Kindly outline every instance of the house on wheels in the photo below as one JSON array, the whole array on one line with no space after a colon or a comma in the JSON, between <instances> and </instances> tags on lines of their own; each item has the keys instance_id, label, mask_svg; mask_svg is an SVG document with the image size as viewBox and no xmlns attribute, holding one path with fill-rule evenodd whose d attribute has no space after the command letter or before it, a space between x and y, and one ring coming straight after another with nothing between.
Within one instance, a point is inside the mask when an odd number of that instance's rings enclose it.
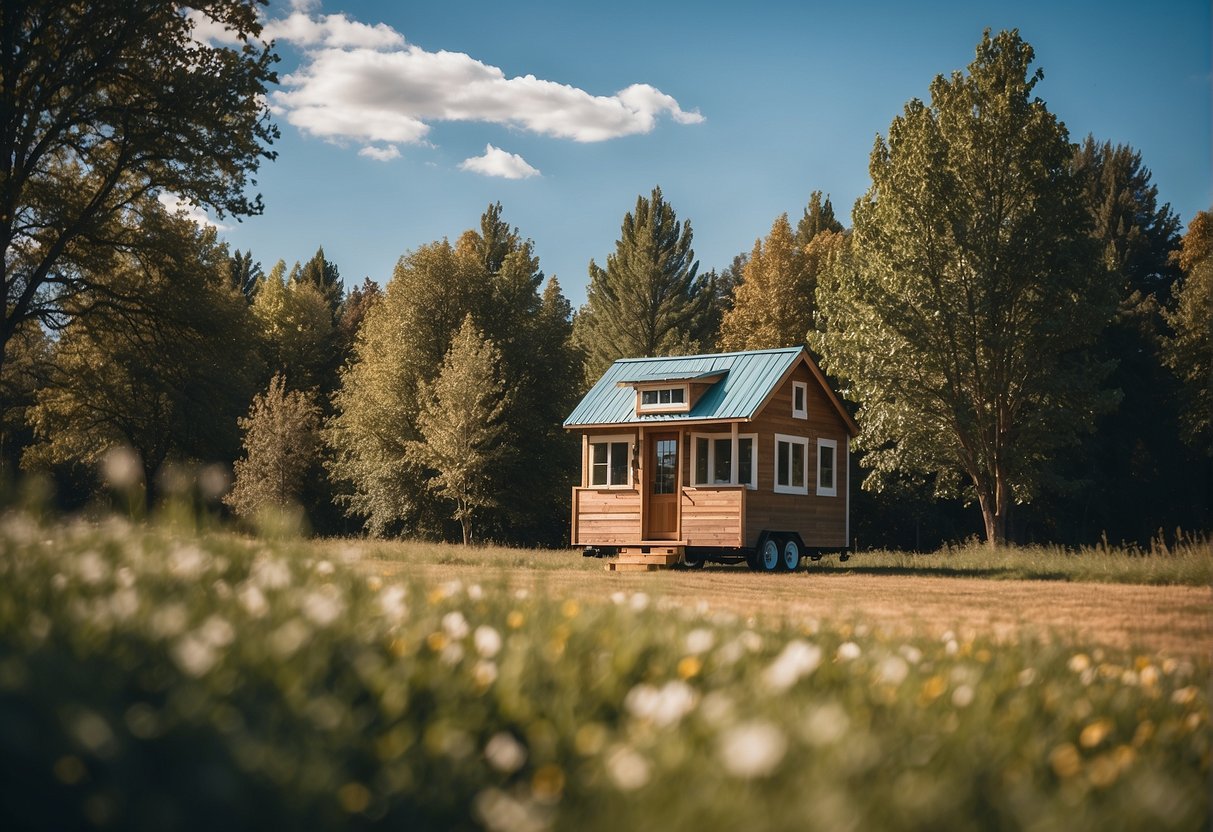
<instances>
[{"instance_id":1,"label":"house on wheels","mask_svg":"<svg viewBox=\"0 0 1213 832\"><path fill-rule=\"evenodd\" d=\"M617 360L570 414L563 426L582 435L581 481L572 498L572 542L588 555L620 555L610 568L649 569L672 565L701 566L705 561L740 562L760 571L795 570L803 556L818 558L824 552L849 550L849 443L858 428L806 350L801 347L694 356Z\"/></svg>"}]
</instances>

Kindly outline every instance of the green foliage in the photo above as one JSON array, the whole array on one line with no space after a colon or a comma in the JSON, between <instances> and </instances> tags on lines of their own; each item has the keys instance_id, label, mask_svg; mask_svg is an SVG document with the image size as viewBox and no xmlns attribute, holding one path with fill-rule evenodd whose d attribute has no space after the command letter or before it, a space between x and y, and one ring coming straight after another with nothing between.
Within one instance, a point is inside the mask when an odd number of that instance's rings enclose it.
<instances>
[{"instance_id":1,"label":"green foliage","mask_svg":"<svg viewBox=\"0 0 1213 832\"><path fill-rule=\"evenodd\" d=\"M265 277L260 263L253 260L251 250L243 253L238 250L231 255L229 262L229 277L230 285L242 294L251 303L261 282Z\"/></svg>"},{"instance_id":2,"label":"green foliage","mask_svg":"<svg viewBox=\"0 0 1213 832\"><path fill-rule=\"evenodd\" d=\"M823 201L821 191L813 191L810 196L810 201L797 225L795 239L797 244L802 247L809 245L820 233L842 233L844 229L843 225L836 219L831 201L827 195Z\"/></svg>"},{"instance_id":3,"label":"green foliage","mask_svg":"<svg viewBox=\"0 0 1213 832\"><path fill-rule=\"evenodd\" d=\"M112 523L52 530L9 516L0 527L0 731L0 800L10 826L23 829L473 829L837 829L1197 829L1210 822L1209 658L1179 659L1010 634L998 642L961 634L894 636L857 621L803 620L793 627L715 614L625 589L591 603L457 580L384 579L341 564L361 554L350 546L252 541L212 534L196 539Z\"/></svg>"},{"instance_id":4,"label":"green foliage","mask_svg":"<svg viewBox=\"0 0 1213 832\"><path fill-rule=\"evenodd\" d=\"M46 385L51 373L52 342L37 320L29 320L20 325L9 345L7 358L0 368L0 482L15 477L23 451L34 439L28 419L29 410L35 403L37 391Z\"/></svg>"},{"instance_id":5,"label":"green foliage","mask_svg":"<svg viewBox=\"0 0 1213 832\"><path fill-rule=\"evenodd\" d=\"M576 448L559 426L572 405L575 356L570 349L569 306L553 277L540 294L544 279L531 244L500 219L500 205L491 205L482 217L480 230L464 232L454 247L445 240L420 247L401 258L382 296L366 314L334 400L336 414L328 421L325 436L333 454L328 466L333 477L350 484L345 506L351 515L364 517L372 534L379 535L403 529L443 532L447 515L425 483L422 471L406 457L408 444L420 439L418 389L436 378L453 339L469 314L500 352L500 377L510 401L502 415L504 453L496 460L491 474L499 505L479 516L486 532L506 538L553 543L563 538L563 512L553 506L567 505Z\"/></svg>"},{"instance_id":6,"label":"green foliage","mask_svg":"<svg viewBox=\"0 0 1213 832\"><path fill-rule=\"evenodd\" d=\"M202 230L181 216L148 209L142 231L145 239L141 250L124 256L97 291L76 300L91 307L91 314L75 316L53 348L53 369L48 385L39 390L30 417L39 441L27 451L23 465L34 466L61 463L94 464L115 446L130 446L141 458L150 498L158 470L170 456L207 462L233 458L239 442L234 427L252 395L257 369L248 307L242 295L229 286L226 248L216 242L214 229Z\"/></svg>"},{"instance_id":7,"label":"green foliage","mask_svg":"<svg viewBox=\"0 0 1213 832\"><path fill-rule=\"evenodd\" d=\"M1164 314L1174 334L1164 342L1165 361L1184 384L1185 401L1181 422L1186 440L1207 457L1213 457L1213 323L1213 212L1205 211L1197 214L1189 224L1178 260L1184 272L1183 279L1173 287L1173 308Z\"/></svg>"},{"instance_id":8,"label":"green foliage","mask_svg":"<svg viewBox=\"0 0 1213 832\"><path fill-rule=\"evenodd\" d=\"M434 473L427 481L427 486L442 498L455 504L453 517L461 524L464 545L471 543L473 518L476 510L497 505L493 488L492 467L502 452L501 442L504 426L500 421L508 400L498 372L499 355L493 343L484 339L469 313L456 335L434 382L423 387L419 394L421 407L417 425L422 440L410 444L407 449L410 457L417 465Z\"/></svg>"},{"instance_id":9,"label":"green foliage","mask_svg":"<svg viewBox=\"0 0 1213 832\"><path fill-rule=\"evenodd\" d=\"M337 266L325 257L323 247L319 247L316 253L308 262L304 264L295 280L314 286L324 298L332 314L336 317L344 296L344 286Z\"/></svg>"},{"instance_id":10,"label":"green foliage","mask_svg":"<svg viewBox=\"0 0 1213 832\"><path fill-rule=\"evenodd\" d=\"M251 309L260 333L265 362L271 372L284 374L291 389L307 389L324 386L332 364L333 330L332 315L324 295L312 282L284 279L285 263L280 260L266 277L259 283Z\"/></svg>"},{"instance_id":11,"label":"green foliage","mask_svg":"<svg viewBox=\"0 0 1213 832\"><path fill-rule=\"evenodd\" d=\"M244 433L243 446L246 455L234 465L235 480L232 490L223 500L238 516L251 518L268 509L289 509L297 504L303 488L304 477L318 462L319 436L319 411L312 393L288 391L282 374L275 374L266 390L254 397L248 416L240 418L239 425Z\"/></svg>"},{"instance_id":12,"label":"green foliage","mask_svg":"<svg viewBox=\"0 0 1213 832\"><path fill-rule=\"evenodd\" d=\"M245 215L261 212L260 198L247 195L260 159L275 156L267 148L279 133L270 121L265 90L277 79L271 68L276 56L261 42L257 0L221 0L195 4L188 15L179 3L160 0L99 0L83 4L69 0L16 0L4 3L0 26L5 33L0 65L4 91L0 143L5 172L0 181L0 260L3 264L3 318L0 322L0 364L17 327L31 318L56 326L89 309L73 301L94 290L104 272L97 261L141 244L138 203L162 190L224 214ZM194 38L195 22L225 26L237 46L212 46Z\"/></svg>"},{"instance_id":13,"label":"green foliage","mask_svg":"<svg viewBox=\"0 0 1213 832\"><path fill-rule=\"evenodd\" d=\"M851 250L836 259L819 282L817 301L825 332L810 334L810 343L860 406L861 445L873 474L864 485L880 488L882 475L899 470L933 475L946 488L953 472L962 472L982 510L989 543L1005 539L1008 509L1014 501L1030 501L1050 476L1055 449L1075 442L1116 399L1098 388L1109 368L1092 360L1088 349L1109 317L1116 299L1087 232L1089 226L1065 128L1032 93L1043 73L1029 73L1034 51L1014 31L984 36L968 72L934 79L930 106L913 99L891 125L887 139L878 137L871 159L872 188L855 205Z\"/></svg>"},{"instance_id":14,"label":"green foliage","mask_svg":"<svg viewBox=\"0 0 1213 832\"><path fill-rule=\"evenodd\" d=\"M712 288L706 279L696 277L698 266L692 247L693 234L689 220L680 224L672 207L665 201L659 187L653 189L650 198L638 197L634 210L625 214L615 252L608 256L605 270L591 260L589 267L590 283L587 290L587 303L576 315L576 341L585 354L585 379L591 385L618 358L696 353L714 333L704 331L712 299Z\"/></svg>"}]
</instances>

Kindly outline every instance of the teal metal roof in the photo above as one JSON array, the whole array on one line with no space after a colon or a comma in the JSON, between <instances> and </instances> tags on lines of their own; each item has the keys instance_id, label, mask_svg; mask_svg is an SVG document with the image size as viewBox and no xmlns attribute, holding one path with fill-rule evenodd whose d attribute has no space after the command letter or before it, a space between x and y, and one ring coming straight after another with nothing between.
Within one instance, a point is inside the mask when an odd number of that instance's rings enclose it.
<instances>
[{"instance_id":1,"label":"teal metal roof","mask_svg":"<svg viewBox=\"0 0 1213 832\"><path fill-rule=\"evenodd\" d=\"M714 419L720 420L750 419L787 371L801 356L803 347L692 356L621 359L613 364L586 395L564 422L565 427L578 426L673 422ZM635 393L630 385L647 381L676 380L683 381L723 373L725 375L704 393L689 412L639 415L635 412Z\"/></svg>"}]
</instances>

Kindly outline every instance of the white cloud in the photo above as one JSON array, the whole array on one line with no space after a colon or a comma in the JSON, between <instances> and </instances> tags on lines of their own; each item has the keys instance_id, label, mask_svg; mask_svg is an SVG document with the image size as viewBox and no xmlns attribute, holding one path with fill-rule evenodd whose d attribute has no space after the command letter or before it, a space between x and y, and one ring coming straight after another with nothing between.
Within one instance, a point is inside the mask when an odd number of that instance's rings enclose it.
<instances>
[{"instance_id":1,"label":"white cloud","mask_svg":"<svg viewBox=\"0 0 1213 832\"><path fill-rule=\"evenodd\" d=\"M383 162L389 161L398 158L400 155L398 148L394 145L379 146L369 145L359 149L359 155Z\"/></svg>"},{"instance_id":2,"label":"white cloud","mask_svg":"<svg viewBox=\"0 0 1213 832\"><path fill-rule=\"evenodd\" d=\"M431 52L405 42L403 36L385 24L367 25L340 15L313 16L297 10L284 19L267 22L264 35L302 46L305 56L299 68L282 79L282 88L273 94L274 110L303 132L336 143L423 144L433 121L456 121L493 123L552 137L583 142L597 142L651 131L664 114L681 124L695 124L705 120L697 111L686 111L670 96L647 84L634 84L612 95L595 95L576 87L527 75L507 78L502 70L463 53L444 51Z\"/></svg>"},{"instance_id":3,"label":"white cloud","mask_svg":"<svg viewBox=\"0 0 1213 832\"><path fill-rule=\"evenodd\" d=\"M221 231L230 229L230 227L214 221L200 207L171 192L165 191L158 195L158 201L169 211L175 213L183 213L190 220L201 227L212 227Z\"/></svg>"},{"instance_id":4,"label":"white cloud","mask_svg":"<svg viewBox=\"0 0 1213 832\"><path fill-rule=\"evenodd\" d=\"M191 9L186 14L186 18L190 20L193 24L192 36L196 42L208 45L236 46L242 43L235 30L213 19L197 9Z\"/></svg>"},{"instance_id":5,"label":"white cloud","mask_svg":"<svg viewBox=\"0 0 1213 832\"><path fill-rule=\"evenodd\" d=\"M516 180L540 175L540 171L529 164L519 154L511 154L488 143L484 155L466 159L458 166L462 170L483 174L482 175Z\"/></svg>"}]
</instances>

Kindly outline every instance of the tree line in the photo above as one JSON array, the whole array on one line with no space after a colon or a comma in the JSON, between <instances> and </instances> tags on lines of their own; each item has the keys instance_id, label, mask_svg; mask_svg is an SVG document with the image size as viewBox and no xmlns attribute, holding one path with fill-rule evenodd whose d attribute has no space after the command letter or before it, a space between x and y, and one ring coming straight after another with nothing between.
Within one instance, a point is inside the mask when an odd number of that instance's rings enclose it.
<instances>
[{"instance_id":1,"label":"tree line","mask_svg":"<svg viewBox=\"0 0 1213 832\"><path fill-rule=\"evenodd\" d=\"M100 488L96 465L118 446L134 454L148 505L173 471L213 462L234 474L223 504L238 517L253 517L267 507L299 506L318 533L406 534L558 545L567 541L569 488L577 477L577 445L559 426L578 398L616 358L807 345L842 392L862 428L854 459L865 488L854 500L859 543L925 547L980 531L989 541L1147 539L1161 528L1209 528L1213 229L1208 211L1182 222L1159 196L1139 152L1090 137L1076 144L1034 90L1042 77L1031 48L1015 31L984 35L968 71L935 78L927 101L911 100L872 149L870 190L856 202L846 228L826 195L813 191L797 223L781 214L765 236L722 268L699 272L690 220L680 219L659 188L636 198L603 265L591 259L586 304L574 312L555 277L545 277L532 243L491 204L475 228L405 253L383 286L369 279L349 289L321 247L307 261L263 267L156 198L166 190L231 216L257 213L261 202L242 196L277 135L259 96L275 79L252 2L229 0L203 10L230 29L241 47L209 46L192 39L192 19L156 5L25 3L11 11L29 48L0 54L10 91L1 137L9 163L0 190L6 312L0 335L0 461L8 479L38 471L55 479L63 506L83 503ZM156 83L174 87L172 130L162 122ZM93 8L111 20L107 38L77 36L96 22ZM173 144L183 134L203 144Z\"/></svg>"}]
</instances>

